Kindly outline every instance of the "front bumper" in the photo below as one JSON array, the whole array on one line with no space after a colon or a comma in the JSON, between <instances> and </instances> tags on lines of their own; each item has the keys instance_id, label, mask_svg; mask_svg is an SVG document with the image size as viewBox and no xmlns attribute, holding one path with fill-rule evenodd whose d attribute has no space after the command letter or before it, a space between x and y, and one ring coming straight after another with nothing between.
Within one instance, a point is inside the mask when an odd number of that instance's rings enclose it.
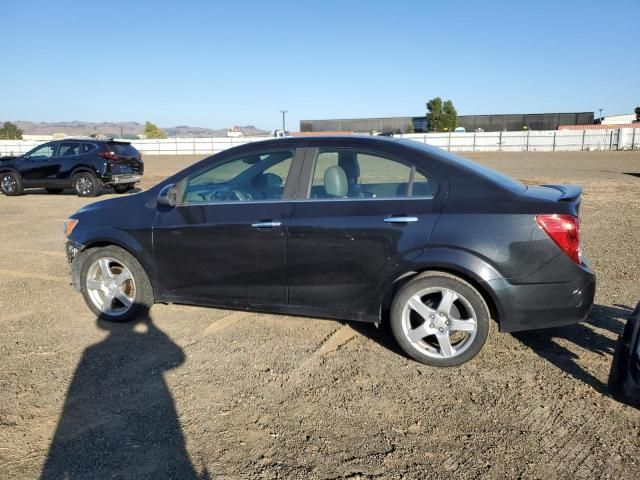
<instances>
[{"instance_id":1,"label":"front bumper","mask_svg":"<svg viewBox=\"0 0 640 480\"><path fill-rule=\"evenodd\" d=\"M82 263L81 258L83 255L84 246L68 239L65 245L65 252L67 260L70 265L70 273L72 284L77 291L80 291L80 271Z\"/></svg>"}]
</instances>

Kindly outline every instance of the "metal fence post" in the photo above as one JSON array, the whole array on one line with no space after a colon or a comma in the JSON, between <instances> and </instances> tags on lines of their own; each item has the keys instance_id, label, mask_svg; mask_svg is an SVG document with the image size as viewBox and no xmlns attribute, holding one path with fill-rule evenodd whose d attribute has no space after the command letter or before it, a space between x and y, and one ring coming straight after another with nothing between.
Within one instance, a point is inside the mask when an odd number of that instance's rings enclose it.
<instances>
[{"instance_id":1,"label":"metal fence post","mask_svg":"<svg viewBox=\"0 0 640 480\"><path fill-rule=\"evenodd\" d=\"M476 148L476 137L477 133L475 131L474 133L473 140L473 144L472 151L475 152ZM634 131L635 133L635 130Z\"/></svg>"},{"instance_id":2,"label":"metal fence post","mask_svg":"<svg viewBox=\"0 0 640 480\"><path fill-rule=\"evenodd\" d=\"M612 149L613 143L613 136L614 130L610 130L609 139L609 151L613 150Z\"/></svg>"},{"instance_id":3,"label":"metal fence post","mask_svg":"<svg viewBox=\"0 0 640 480\"><path fill-rule=\"evenodd\" d=\"M553 140L553 142L552 151L555 152L556 144L556 137L557 131L554 131Z\"/></svg>"},{"instance_id":4,"label":"metal fence post","mask_svg":"<svg viewBox=\"0 0 640 480\"><path fill-rule=\"evenodd\" d=\"M585 141L586 129L584 129L583 132L582 136L581 151L584 151L584 145Z\"/></svg>"},{"instance_id":5,"label":"metal fence post","mask_svg":"<svg viewBox=\"0 0 640 480\"><path fill-rule=\"evenodd\" d=\"M451 134L452 136L451 132L449 132L448 141L448 151L451 151Z\"/></svg>"},{"instance_id":6,"label":"metal fence post","mask_svg":"<svg viewBox=\"0 0 640 480\"><path fill-rule=\"evenodd\" d=\"M633 128L632 139L632 141L631 150L635 150L635 142L636 132L636 128Z\"/></svg>"},{"instance_id":7,"label":"metal fence post","mask_svg":"<svg viewBox=\"0 0 640 480\"><path fill-rule=\"evenodd\" d=\"M530 142L530 130L528 130L527 133L526 143L526 147L525 151L529 152Z\"/></svg>"},{"instance_id":8,"label":"metal fence post","mask_svg":"<svg viewBox=\"0 0 640 480\"><path fill-rule=\"evenodd\" d=\"M498 147L498 151L502 151L502 131L499 132Z\"/></svg>"}]
</instances>

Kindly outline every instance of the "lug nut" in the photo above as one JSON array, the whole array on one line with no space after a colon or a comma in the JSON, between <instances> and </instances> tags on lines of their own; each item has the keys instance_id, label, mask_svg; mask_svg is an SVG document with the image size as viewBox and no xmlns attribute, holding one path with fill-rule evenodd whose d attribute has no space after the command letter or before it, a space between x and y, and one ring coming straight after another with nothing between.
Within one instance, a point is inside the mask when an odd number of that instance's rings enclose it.
<instances>
[{"instance_id":1,"label":"lug nut","mask_svg":"<svg viewBox=\"0 0 640 480\"><path fill-rule=\"evenodd\" d=\"M434 324L432 323L428 326L430 326L430 328L434 328Z\"/></svg>"},{"instance_id":2,"label":"lug nut","mask_svg":"<svg viewBox=\"0 0 640 480\"><path fill-rule=\"evenodd\" d=\"M441 317L445 316L444 315L444 313L440 312L439 315Z\"/></svg>"},{"instance_id":3,"label":"lug nut","mask_svg":"<svg viewBox=\"0 0 640 480\"><path fill-rule=\"evenodd\" d=\"M448 320L444 323L448 326L449 326L451 322Z\"/></svg>"},{"instance_id":4,"label":"lug nut","mask_svg":"<svg viewBox=\"0 0 640 480\"><path fill-rule=\"evenodd\" d=\"M441 333L445 331L444 330L443 328L439 328L439 330Z\"/></svg>"},{"instance_id":5,"label":"lug nut","mask_svg":"<svg viewBox=\"0 0 640 480\"><path fill-rule=\"evenodd\" d=\"M435 317L434 313L433 315L432 313L430 316L431 319L434 319Z\"/></svg>"}]
</instances>

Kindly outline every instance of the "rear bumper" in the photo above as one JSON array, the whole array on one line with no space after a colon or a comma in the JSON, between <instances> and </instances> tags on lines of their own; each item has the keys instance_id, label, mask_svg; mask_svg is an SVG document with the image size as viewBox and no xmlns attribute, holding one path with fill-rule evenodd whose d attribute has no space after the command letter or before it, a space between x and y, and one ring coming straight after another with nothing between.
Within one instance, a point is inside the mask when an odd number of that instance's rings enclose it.
<instances>
[{"instance_id":1,"label":"rear bumper","mask_svg":"<svg viewBox=\"0 0 640 480\"><path fill-rule=\"evenodd\" d=\"M135 174L122 174L120 175L113 175L108 179L105 180L105 184L109 185L128 184L137 183L142 180L142 176Z\"/></svg>"},{"instance_id":2,"label":"rear bumper","mask_svg":"<svg viewBox=\"0 0 640 480\"><path fill-rule=\"evenodd\" d=\"M596 282L594 273L586 266L576 267L575 280L564 282L521 284L514 284L504 279L488 281L487 285L499 300L500 330L506 332L512 332L562 326L584 321L588 316L594 301Z\"/></svg>"}]
</instances>

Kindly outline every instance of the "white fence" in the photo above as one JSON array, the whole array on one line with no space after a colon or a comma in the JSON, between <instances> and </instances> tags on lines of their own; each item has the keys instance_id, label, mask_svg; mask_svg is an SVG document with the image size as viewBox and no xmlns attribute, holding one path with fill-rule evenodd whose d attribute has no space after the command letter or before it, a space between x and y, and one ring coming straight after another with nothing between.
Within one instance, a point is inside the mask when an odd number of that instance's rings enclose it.
<instances>
[{"instance_id":1,"label":"white fence","mask_svg":"<svg viewBox=\"0 0 640 480\"><path fill-rule=\"evenodd\" d=\"M564 151L623 150L640 149L640 128L622 128L624 129L534 131L512 132L488 132L408 134L396 135L396 137L408 138L451 151L463 152L526 151L539 151L543 152Z\"/></svg>"},{"instance_id":2,"label":"white fence","mask_svg":"<svg viewBox=\"0 0 640 480\"><path fill-rule=\"evenodd\" d=\"M590 130L525 131L521 132L486 132L407 134L395 136L410 139L452 151L465 152L524 151L539 151L543 152L564 151L617 150L640 150L640 128L621 128L623 129ZM189 154L202 155L213 154L232 147L250 142L266 140L272 137L243 137L237 138L225 137L215 138L182 138L134 140L132 144L141 152L148 155L185 155ZM34 141L0 140L0 155L17 155L27 152L36 146L46 142Z\"/></svg>"}]
</instances>

